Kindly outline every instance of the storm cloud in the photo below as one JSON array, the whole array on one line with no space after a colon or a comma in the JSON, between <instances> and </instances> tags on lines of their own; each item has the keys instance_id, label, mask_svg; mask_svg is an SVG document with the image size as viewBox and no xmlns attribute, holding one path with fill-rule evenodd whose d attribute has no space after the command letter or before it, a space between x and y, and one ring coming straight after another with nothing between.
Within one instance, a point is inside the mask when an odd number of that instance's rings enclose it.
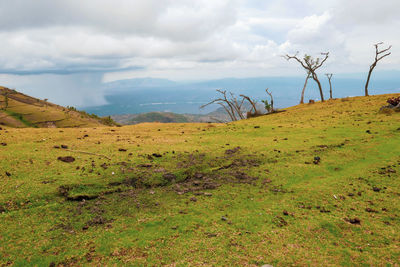
<instances>
[{"instance_id":1,"label":"storm cloud","mask_svg":"<svg viewBox=\"0 0 400 267\"><path fill-rule=\"evenodd\" d=\"M201 0L197 1L183 0L74 0L64 1L42 0L0 1L0 38L1 42L0 73L4 74L1 81L8 84L16 81L15 75L35 76L40 74L67 75L74 79L80 74L93 75L99 82L138 77L159 77L179 80L196 79L209 79L227 77L245 77L299 74L303 72L296 64L288 63L280 55L297 52L314 54L329 51L331 56L325 67L329 72L350 72L365 71L373 56L373 44L382 41L393 46L393 55L380 63L381 70L400 69L400 39L399 35L400 19L397 13L400 8L400 2L396 0L356 0L352 1L338 0L273 0L269 1L253 0Z\"/></svg>"}]
</instances>

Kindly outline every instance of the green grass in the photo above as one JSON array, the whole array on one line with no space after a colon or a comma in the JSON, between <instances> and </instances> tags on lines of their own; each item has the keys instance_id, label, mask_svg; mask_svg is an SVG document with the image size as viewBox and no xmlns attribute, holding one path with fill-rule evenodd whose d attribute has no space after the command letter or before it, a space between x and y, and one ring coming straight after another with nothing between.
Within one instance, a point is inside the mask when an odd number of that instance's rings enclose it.
<instances>
[{"instance_id":1,"label":"green grass","mask_svg":"<svg viewBox=\"0 0 400 267\"><path fill-rule=\"evenodd\" d=\"M0 147L0 205L4 212L0 214L0 265L30 266L67 265L225 265L230 266L241 265L260 266L267 263L276 266L300 265L305 266L383 266L396 266L400 259L399 220L400 204L400 113L380 114L376 111L384 104L387 96L361 97L293 107L284 112L228 124L166 124L152 123L113 128L57 129L10 129L0 131L1 140L8 145ZM56 159L61 156L73 156L76 160L69 164ZM62 144L68 145L68 150L53 148ZM361 221L360 225L349 223L355 217ZM312 164L316 155L322 159L319 164ZM163 157L148 156L158 153Z\"/></svg>"}]
</instances>

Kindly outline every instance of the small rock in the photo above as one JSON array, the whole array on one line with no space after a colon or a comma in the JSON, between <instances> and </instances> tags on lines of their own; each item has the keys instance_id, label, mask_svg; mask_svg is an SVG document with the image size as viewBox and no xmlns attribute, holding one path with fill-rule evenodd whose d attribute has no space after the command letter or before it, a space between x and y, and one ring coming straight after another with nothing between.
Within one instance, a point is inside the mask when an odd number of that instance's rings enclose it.
<instances>
[{"instance_id":1,"label":"small rock","mask_svg":"<svg viewBox=\"0 0 400 267\"><path fill-rule=\"evenodd\" d=\"M371 131L370 130L366 130L366 133L371 134Z\"/></svg>"},{"instance_id":2,"label":"small rock","mask_svg":"<svg viewBox=\"0 0 400 267\"><path fill-rule=\"evenodd\" d=\"M283 211L283 215L288 216L289 214L289 212L285 210Z\"/></svg>"},{"instance_id":3,"label":"small rock","mask_svg":"<svg viewBox=\"0 0 400 267\"><path fill-rule=\"evenodd\" d=\"M212 196L212 193L205 192L204 195L205 196Z\"/></svg>"},{"instance_id":4,"label":"small rock","mask_svg":"<svg viewBox=\"0 0 400 267\"><path fill-rule=\"evenodd\" d=\"M75 160L75 158L71 156L67 156L63 157L58 157L58 160L68 163L74 162Z\"/></svg>"},{"instance_id":5,"label":"small rock","mask_svg":"<svg viewBox=\"0 0 400 267\"><path fill-rule=\"evenodd\" d=\"M256 127L256 129L261 127L259 126L254 126L255 129Z\"/></svg>"},{"instance_id":6,"label":"small rock","mask_svg":"<svg viewBox=\"0 0 400 267\"><path fill-rule=\"evenodd\" d=\"M120 148L117 150L121 152L126 152L127 150L128 149Z\"/></svg>"},{"instance_id":7,"label":"small rock","mask_svg":"<svg viewBox=\"0 0 400 267\"><path fill-rule=\"evenodd\" d=\"M5 171L6 176L10 177L11 175L11 173L10 173L6 171L6 173Z\"/></svg>"},{"instance_id":8,"label":"small rock","mask_svg":"<svg viewBox=\"0 0 400 267\"><path fill-rule=\"evenodd\" d=\"M0 143L1 146L7 146L7 143L1 142L3 143Z\"/></svg>"},{"instance_id":9,"label":"small rock","mask_svg":"<svg viewBox=\"0 0 400 267\"><path fill-rule=\"evenodd\" d=\"M346 220L352 224L355 224L360 225L361 224L361 220L359 218L355 217L356 218L348 219Z\"/></svg>"},{"instance_id":10,"label":"small rock","mask_svg":"<svg viewBox=\"0 0 400 267\"><path fill-rule=\"evenodd\" d=\"M373 187L373 191L376 192L380 192L381 190L381 188L375 187Z\"/></svg>"},{"instance_id":11,"label":"small rock","mask_svg":"<svg viewBox=\"0 0 400 267\"><path fill-rule=\"evenodd\" d=\"M223 221L227 221L228 219L226 217L222 216L221 219Z\"/></svg>"},{"instance_id":12,"label":"small rock","mask_svg":"<svg viewBox=\"0 0 400 267\"><path fill-rule=\"evenodd\" d=\"M368 207L367 209L366 207L366 211L372 213L377 213L377 211Z\"/></svg>"},{"instance_id":13,"label":"small rock","mask_svg":"<svg viewBox=\"0 0 400 267\"><path fill-rule=\"evenodd\" d=\"M321 160L322 159L318 156L315 156L314 159L313 163L315 164L319 164Z\"/></svg>"},{"instance_id":14,"label":"small rock","mask_svg":"<svg viewBox=\"0 0 400 267\"><path fill-rule=\"evenodd\" d=\"M197 198L196 197L192 197L191 196L190 201L195 202L197 202Z\"/></svg>"},{"instance_id":15,"label":"small rock","mask_svg":"<svg viewBox=\"0 0 400 267\"><path fill-rule=\"evenodd\" d=\"M62 143L61 148L66 149L68 149L68 146L67 145L63 145Z\"/></svg>"},{"instance_id":16,"label":"small rock","mask_svg":"<svg viewBox=\"0 0 400 267\"><path fill-rule=\"evenodd\" d=\"M157 158L163 157L162 156L162 155L158 153L154 153L151 155Z\"/></svg>"}]
</instances>

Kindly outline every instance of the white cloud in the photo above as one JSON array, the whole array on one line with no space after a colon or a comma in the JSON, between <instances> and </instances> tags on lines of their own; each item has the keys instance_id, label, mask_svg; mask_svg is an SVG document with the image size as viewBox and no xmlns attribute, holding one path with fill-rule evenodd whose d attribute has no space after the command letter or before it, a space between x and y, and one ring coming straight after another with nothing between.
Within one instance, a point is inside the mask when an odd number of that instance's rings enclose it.
<instances>
[{"instance_id":1,"label":"white cloud","mask_svg":"<svg viewBox=\"0 0 400 267\"><path fill-rule=\"evenodd\" d=\"M393 55L382 61L381 69L400 69L400 38L397 33L400 26L400 19L397 14L400 4L399 0L324 0L218 0L113 0L73 0L65 1L43 0L0 1L0 38L2 42L2 56L0 60L0 73L59 73L104 72L104 80L146 76L153 76L175 79L196 79L241 76L287 75L304 72L296 64L287 62L279 56L291 52L309 53L314 55L328 50L331 55L325 67L334 72L345 72L364 71L373 56L372 44L381 41L393 45Z\"/></svg>"}]
</instances>

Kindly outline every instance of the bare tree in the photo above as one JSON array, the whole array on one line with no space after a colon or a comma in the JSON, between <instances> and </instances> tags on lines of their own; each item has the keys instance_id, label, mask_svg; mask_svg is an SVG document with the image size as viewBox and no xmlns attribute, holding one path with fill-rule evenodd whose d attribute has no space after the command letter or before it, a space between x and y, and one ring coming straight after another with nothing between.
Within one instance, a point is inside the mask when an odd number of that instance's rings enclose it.
<instances>
[{"instance_id":1,"label":"bare tree","mask_svg":"<svg viewBox=\"0 0 400 267\"><path fill-rule=\"evenodd\" d=\"M301 95L300 104L303 104L304 102L304 95L305 91L308 81L311 78L311 74L308 70L307 75L303 88Z\"/></svg>"},{"instance_id":2,"label":"bare tree","mask_svg":"<svg viewBox=\"0 0 400 267\"><path fill-rule=\"evenodd\" d=\"M221 94L221 97L215 99L206 104L201 106L200 108L203 108L211 104L217 104L224 108L227 113L232 121L236 121L238 120L245 119L246 110L244 108L244 101L248 101L251 106L251 110L247 111L247 116L253 116L261 114L257 108L256 101L245 95L240 95L241 99L236 98L234 94L230 92L231 97L228 99L226 91L218 89L217 92Z\"/></svg>"},{"instance_id":3,"label":"bare tree","mask_svg":"<svg viewBox=\"0 0 400 267\"><path fill-rule=\"evenodd\" d=\"M309 72L310 72L312 79L317 83L320 93L322 103L324 100L322 88L321 84L316 73L316 70L320 68L325 62L328 58L329 56L329 52L323 53L320 54L324 57L314 59L312 56L305 54L303 58L302 59L298 57L298 51L294 56L288 55L288 54L283 57L289 61L289 60L294 59L299 63L300 63L303 68Z\"/></svg>"},{"instance_id":4,"label":"bare tree","mask_svg":"<svg viewBox=\"0 0 400 267\"><path fill-rule=\"evenodd\" d=\"M216 91L222 95L222 97L218 98L215 99L206 104L201 106L200 108L203 108L211 104L217 104L221 106L222 106L229 116L232 121L236 121L238 120L237 116L238 114L239 118L244 118L242 111L241 113L241 108L243 103L239 104L236 99L237 98L233 99L229 100L226 95L226 90L222 91L224 90L217 89ZM231 96L234 98L232 93ZM237 103L237 105L234 104Z\"/></svg>"},{"instance_id":5,"label":"bare tree","mask_svg":"<svg viewBox=\"0 0 400 267\"><path fill-rule=\"evenodd\" d=\"M374 61L370 66L367 79L365 86L365 96L369 96L368 92L368 88L370 79L372 72L376 66L379 61L385 57L390 55L391 53L392 52L385 53L388 51L392 48L392 45L391 45L385 49L379 50L379 45L383 44L383 42L379 42L381 43L374 44L375 48L375 57Z\"/></svg>"},{"instance_id":6,"label":"bare tree","mask_svg":"<svg viewBox=\"0 0 400 267\"><path fill-rule=\"evenodd\" d=\"M259 114L259 110L258 112L256 105L256 102L249 97L245 95L241 94L240 96L241 96L243 100L244 100L244 99L248 101L252 107L249 112L252 112L254 109L254 114Z\"/></svg>"},{"instance_id":7,"label":"bare tree","mask_svg":"<svg viewBox=\"0 0 400 267\"><path fill-rule=\"evenodd\" d=\"M329 82L330 88L330 99L333 99L332 94L332 88L331 79L333 75L332 73L327 73L325 74L327 77Z\"/></svg>"}]
</instances>

